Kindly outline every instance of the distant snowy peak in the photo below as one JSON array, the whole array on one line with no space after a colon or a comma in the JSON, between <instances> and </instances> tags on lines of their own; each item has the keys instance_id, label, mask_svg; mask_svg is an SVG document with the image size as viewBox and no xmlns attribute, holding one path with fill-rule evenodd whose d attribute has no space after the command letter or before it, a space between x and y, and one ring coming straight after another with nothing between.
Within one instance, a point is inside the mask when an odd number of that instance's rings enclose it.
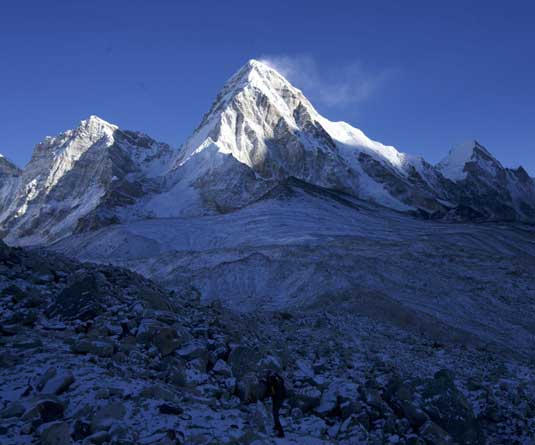
<instances>
[{"instance_id":1,"label":"distant snowy peak","mask_svg":"<svg viewBox=\"0 0 535 445\"><path fill-rule=\"evenodd\" d=\"M36 147L29 165L25 172L27 178L41 183L45 191L49 191L56 186L63 176L73 169L77 162L91 149L104 149L110 147L114 142L113 136L118 127L107 122L95 116L91 116L87 119L82 121L76 129L68 130L54 137L48 136Z\"/></svg>"},{"instance_id":2,"label":"distant snowy peak","mask_svg":"<svg viewBox=\"0 0 535 445\"><path fill-rule=\"evenodd\" d=\"M505 168L486 148L476 141L470 141L452 149L447 157L437 165L437 169L442 175L455 183L457 188L455 192L456 214L465 213L476 219L497 220L506 220L535 221L535 182L522 167L515 169Z\"/></svg>"},{"instance_id":3,"label":"distant snowy peak","mask_svg":"<svg viewBox=\"0 0 535 445\"><path fill-rule=\"evenodd\" d=\"M88 119L82 120L77 128L66 131L55 137L46 137L44 141L36 146L33 157L28 170L35 171L40 175L47 175L46 186L47 190L54 187L63 176L75 167L77 163L87 157L91 159L106 158L112 163L134 164L134 167L125 165L127 171L137 168L150 177L159 176L167 166L172 150L169 145L157 142L143 133L126 130L121 130L118 126L108 122L92 114ZM121 156L113 152L118 148L122 150Z\"/></svg>"},{"instance_id":4,"label":"distant snowy peak","mask_svg":"<svg viewBox=\"0 0 535 445\"><path fill-rule=\"evenodd\" d=\"M443 176L454 181L459 181L465 179L468 173L469 168L469 164L475 163L490 173L495 174L497 169L503 169L503 167L499 162L485 147L475 140L471 140L458 145L451 149L447 157L436 166Z\"/></svg>"},{"instance_id":5,"label":"distant snowy peak","mask_svg":"<svg viewBox=\"0 0 535 445\"><path fill-rule=\"evenodd\" d=\"M77 128L66 131L54 137L46 137L35 149L30 161L23 171L18 182L9 187L9 199L0 209L0 232L9 232L9 237L18 239L22 243L32 244L52 241L68 235L78 230L85 230L118 221L117 209L134 205L140 197L158 190L160 178L175 155L170 146L156 141L142 133L124 130L96 116L81 121Z\"/></svg>"}]
</instances>

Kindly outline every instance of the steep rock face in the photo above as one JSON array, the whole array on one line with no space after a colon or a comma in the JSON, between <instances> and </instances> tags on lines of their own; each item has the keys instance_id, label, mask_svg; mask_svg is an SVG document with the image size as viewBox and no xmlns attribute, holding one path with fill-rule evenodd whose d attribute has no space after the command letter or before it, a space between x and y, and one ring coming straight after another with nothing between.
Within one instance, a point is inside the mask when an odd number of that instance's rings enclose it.
<instances>
[{"instance_id":1,"label":"steep rock face","mask_svg":"<svg viewBox=\"0 0 535 445\"><path fill-rule=\"evenodd\" d=\"M158 188L157 178L173 154L168 145L158 143L140 133L125 131L93 115L76 129L65 132L56 137L48 137L36 146L31 160L22 173L17 187L1 221L3 233L8 233L7 241L17 239L20 244L49 242L80 230L86 230L119 220L113 209L132 204L147 192Z\"/></svg>"},{"instance_id":2,"label":"steep rock face","mask_svg":"<svg viewBox=\"0 0 535 445\"><path fill-rule=\"evenodd\" d=\"M0 220L2 219L2 215L6 212L10 205L19 182L22 171L20 169L2 155L0 153Z\"/></svg>"},{"instance_id":3,"label":"steep rock face","mask_svg":"<svg viewBox=\"0 0 535 445\"><path fill-rule=\"evenodd\" d=\"M437 170L456 185L454 190L456 207L448 216L453 217L463 217L470 216L483 219L504 220L535 221L535 182L522 167L515 169L506 168L484 147L476 141L470 141L451 150L448 156L437 165Z\"/></svg>"}]
</instances>

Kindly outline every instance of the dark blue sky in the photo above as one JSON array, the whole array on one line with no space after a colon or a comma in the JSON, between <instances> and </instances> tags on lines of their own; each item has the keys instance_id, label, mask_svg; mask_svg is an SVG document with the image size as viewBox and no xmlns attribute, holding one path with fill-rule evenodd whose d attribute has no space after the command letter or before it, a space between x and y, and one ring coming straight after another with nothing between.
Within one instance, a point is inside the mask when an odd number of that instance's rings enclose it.
<instances>
[{"instance_id":1,"label":"dark blue sky","mask_svg":"<svg viewBox=\"0 0 535 445\"><path fill-rule=\"evenodd\" d=\"M177 145L194 129L225 80L250 58L270 57L292 68L294 83L306 93L322 114L334 120L345 120L366 132L369 136L435 162L443 158L451 145L475 137L507 165L523 164L535 175L535 1L450 1L446 2L394 1L201 1L192 2L119 0L95 1L5 1L0 6L0 151L22 166L29 158L34 145L44 137L76 126L79 121L92 113L128 129L141 130L158 139Z\"/></svg>"}]
</instances>

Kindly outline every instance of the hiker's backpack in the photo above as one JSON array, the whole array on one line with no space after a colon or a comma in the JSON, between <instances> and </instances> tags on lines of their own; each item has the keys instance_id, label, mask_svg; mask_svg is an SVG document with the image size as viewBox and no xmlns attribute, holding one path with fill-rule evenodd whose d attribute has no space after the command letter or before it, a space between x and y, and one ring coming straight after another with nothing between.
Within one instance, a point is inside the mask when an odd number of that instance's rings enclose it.
<instances>
[{"instance_id":1,"label":"hiker's backpack","mask_svg":"<svg viewBox=\"0 0 535 445\"><path fill-rule=\"evenodd\" d=\"M286 398L287 394L286 389L283 378L277 374L269 374L267 381L269 394L275 399L282 400Z\"/></svg>"}]
</instances>

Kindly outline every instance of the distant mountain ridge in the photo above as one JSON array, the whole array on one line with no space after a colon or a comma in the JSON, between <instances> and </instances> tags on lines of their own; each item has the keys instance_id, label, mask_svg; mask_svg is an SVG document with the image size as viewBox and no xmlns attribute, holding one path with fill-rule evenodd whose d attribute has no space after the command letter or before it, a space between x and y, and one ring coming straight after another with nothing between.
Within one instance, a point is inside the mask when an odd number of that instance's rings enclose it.
<instances>
[{"instance_id":1,"label":"distant mountain ridge","mask_svg":"<svg viewBox=\"0 0 535 445\"><path fill-rule=\"evenodd\" d=\"M278 189L279 185L293 178L309 184L377 203L382 206L427 217L455 220L489 220L535 222L535 182L523 168L513 169L506 168L475 140L455 148L436 166L370 139L361 131L344 122L332 122L320 115L304 95L273 68L259 61L251 60L229 79L193 134L177 150L142 133L124 130L95 116L81 122L79 127L43 141L36 146L31 160L22 171L0 155L0 232L9 242L25 244L46 244L76 233L115 223L149 218L191 216L230 212L249 205Z\"/></svg>"}]
</instances>

